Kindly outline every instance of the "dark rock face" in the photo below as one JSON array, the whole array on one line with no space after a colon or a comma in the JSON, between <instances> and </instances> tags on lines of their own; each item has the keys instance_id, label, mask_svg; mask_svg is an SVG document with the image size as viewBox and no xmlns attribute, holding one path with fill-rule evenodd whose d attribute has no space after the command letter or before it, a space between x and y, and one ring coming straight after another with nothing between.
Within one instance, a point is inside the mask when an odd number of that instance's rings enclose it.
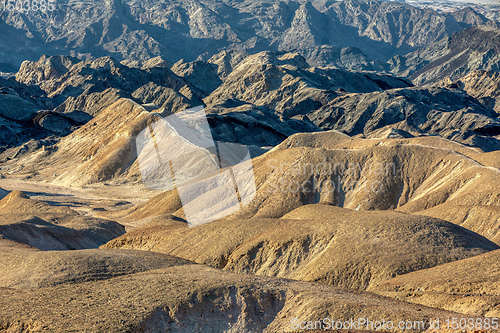
<instances>
[{"instance_id":1,"label":"dark rock face","mask_svg":"<svg viewBox=\"0 0 500 333\"><path fill-rule=\"evenodd\" d=\"M486 71L473 71L465 76L455 81L448 78L438 83L437 85L456 89L460 89L464 91L468 94L476 98L484 105L488 108L492 109L498 113L500 113L500 72Z\"/></svg>"},{"instance_id":2,"label":"dark rock face","mask_svg":"<svg viewBox=\"0 0 500 333\"><path fill-rule=\"evenodd\" d=\"M455 80L476 70L500 71L500 30L492 26L479 26L464 30L450 37L446 38L420 50L411 53L405 56L397 57L390 60L391 71L396 75L408 77L416 84L434 83L447 77Z\"/></svg>"},{"instance_id":3,"label":"dark rock face","mask_svg":"<svg viewBox=\"0 0 500 333\"><path fill-rule=\"evenodd\" d=\"M247 104L231 107L227 101L225 104L212 107L206 109L208 120L215 140L227 142L233 142L247 145L249 146L269 148L277 145L291 135L297 133L322 131L321 129L312 123L307 116L301 116L290 118L276 115L273 111L265 107L257 107Z\"/></svg>"},{"instance_id":4,"label":"dark rock face","mask_svg":"<svg viewBox=\"0 0 500 333\"><path fill-rule=\"evenodd\" d=\"M54 107L54 103L46 96L45 92L38 87L24 84L16 81L13 77L7 78L9 79L0 78L0 98L3 99L0 107L3 111L0 113L5 116L9 116L8 113L14 118L23 118L28 113L32 112L37 109L49 109ZM20 103L22 107L15 107L16 103ZM13 107L18 110L13 110ZM27 112L22 111L27 109Z\"/></svg>"},{"instance_id":5,"label":"dark rock face","mask_svg":"<svg viewBox=\"0 0 500 333\"><path fill-rule=\"evenodd\" d=\"M206 60L221 51L230 49L254 53L266 50L284 50L288 51L325 45L341 48L356 47L365 55L373 60L379 59L384 61L398 54L404 54L473 25L487 23L487 18L473 11L453 14L439 14L435 12L416 8L404 3L382 2L367 0L348 0L340 2L322 2L273 1L269 0L259 1L248 0L233 2L219 0L187 1L163 1L114 0L81 3L75 2L58 3L55 11L45 13L37 12L20 13L4 11L0 17L0 30L3 38L0 42L0 55L3 62L19 66L22 59L36 60L43 54L61 54L76 56L82 59L112 56L119 60L140 62L160 55L163 61L174 63L181 59L195 61L201 54L201 60ZM341 61L344 65L357 67L364 57L357 52L346 51L356 60ZM316 65L317 56L313 53L309 60ZM334 57L333 63L339 65L338 57ZM62 71L67 65L60 63ZM42 73L51 75L58 73Z\"/></svg>"},{"instance_id":6,"label":"dark rock face","mask_svg":"<svg viewBox=\"0 0 500 333\"><path fill-rule=\"evenodd\" d=\"M0 78L0 153L8 147L14 146L20 143L26 142L32 139L37 139L45 137L50 134L31 123L31 119L41 110L54 107L54 103L48 98L42 90L35 86L28 86L11 79L6 79Z\"/></svg>"},{"instance_id":7,"label":"dark rock face","mask_svg":"<svg viewBox=\"0 0 500 333\"><path fill-rule=\"evenodd\" d=\"M487 151L500 149L500 142L497 137L500 133L500 121L494 111L485 107L472 97L460 91L440 88L403 88L365 94L352 94L336 98L326 106L309 115L310 119L317 125L323 129L333 129L341 131L352 136L361 134L368 137L371 133L384 128L398 129L414 135L439 135L447 139L479 147Z\"/></svg>"}]
</instances>

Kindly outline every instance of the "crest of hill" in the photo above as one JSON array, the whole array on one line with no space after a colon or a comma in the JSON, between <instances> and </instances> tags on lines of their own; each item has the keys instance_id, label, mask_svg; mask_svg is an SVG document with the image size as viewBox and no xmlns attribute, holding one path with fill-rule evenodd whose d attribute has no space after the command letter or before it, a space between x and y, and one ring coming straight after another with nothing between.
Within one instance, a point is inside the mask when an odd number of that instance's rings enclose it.
<instances>
[{"instance_id":1,"label":"crest of hill","mask_svg":"<svg viewBox=\"0 0 500 333\"><path fill-rule=\"evenodd\" d=\"M12 191L0 201L0 214L34 213L41 213L39 214L47 213L70 214L75 214L76 212L67 207L63 207L53 206L45 202L32 199L27 195L20 191Z\"/></svg>"},{"instance_id":2,"label":"crest of hill","mask_svg":"<svg viewBox=\"0 0 500 333\"><path fill-rule=\"evenodd\" d=\"M361 212L325 205L306 205L295 210L280 219L252 219L242 220L228 219L203 225L195 228L187 228L185 224L166 221L147 224L111 241L102 247L148 250L177 256L233 272L282 277L323 283L336 286L364 289L400 274L483 253L500 247L485 238L465 229L445 221L431 218L393 212Z\"/></svg>"},{"instance_id":3,"label":"crest of hill","mask_svg":"<svg viewBox=\"0 0 500 333\"><path fill-rule=\"evenodd\" d=\"M18 191L12 191L0 201L0 234L2 238L31 246L43 250L61 250L72 249L95 248L126 232L122 225L112 221L82 216L68 207L54 206L47 203L29 198L25 193Z\"/></svg>"},{"instance_id":4,"label":"crest of hill","mask_svg":"<svg viewBox=\"0 0 500 333\"><path fill-rule=\"evenodd\" d=\"M431 207L446 201L453 191L458 193L454 198L462 197L458 190L465 179L471 180L466 189L472 190L472 186L487 198L492 197L485 192L496 193L488 183L495 182L497 171L479 164L471 158L482 155L473 150L445 140L417 138L403 139L377 139L367 140L351 138L337 132L325 132L293 135L267 154L254 159L254 170L256 174L258 193L254 202L256 210L263 214L266 206L264 202L275 202L277 210L280 202L287 203L282 207L292 207L296 204L318 200L347 208L372 209L393 209L405 206L426 206ZM301 183L314 180L318 185L318 193L294 193L276 190L272 181ZM326 180L339 176L343 177L344 183L355 182L353 189L345 185L335 188L330 198L326 190L320 193L320 184ZM378 180L383 184L384 190L378 193L362 190L367 186L366 181ZM283 208L283 212L269 210L268 214L276 214L277 218L288 212L287 208ZM439 181L440 174L446 170L449 175L447 182ZM384 165L384 173L374 172L374 167ZM323 147L324 140L339 142L337 148L333 142ZM450 147L465 152L468 156L457 154ZM444 196L437 195L442 190L450 195ZM478 190L485 185L485 191ZM385 170L385 166L389 166L390 170Z\"/></svg>"},{"instance_id":5,"label":"crest of hill","mask_svg":"<svg viewBox=\"0 0 500 333\"><path fill-rule=\"evenodd\" d=\"M454 151L462 155L475 159L481 159L482 165L493 166L487 163L494 162L494 158L495 152L485 153L478 148L469 147L453 141L444 139L438 136L404 137L385 137L375 132L373 136L369 138L353 137L341 132L334 130L329 130L315 133L299 133L294 135L273 149L276 150L287 149L297 147L302 147L332 150L345 149L363 149L371 146L384 145L391 143L403 145L406 144L412 144L430 147L443 150ZM488 158L480 158L488 156Z\"/></svg>"},{"instance_id":6,"label":"crest of hill","mask_svg":"<svg viewBox=\"0 0 500 333\"><path fill-rule=\"evenodd\" d=\"M498 282L500 278L500 272L498 268L500 264L500 251L496 250L485 254L470 258L399 276L385 282L370 290L377 293L411 302L476 316L498 317L500 313L500 290Z\"/></svg>"},{"instance_id":7,"label":"crest of hill","mask_svg":"<svg viewBox=\"0 0 500 333\"><path fill-rule=\"evenodd\" d=\"M452 199L437 206L420 211L417 213L427 216L445 218L449 221L455 223L478 233L499 244L500 244L500 234L498 231L500 228L500 221L497 219L500 214L500 207L496 204L489 204L488 200L484 200L486 204L477 204L477 200L478 196L473 192L471 192L471 200L456 200ZM480 195L487 195L485 191L479 194Z\"/></svg>"},{"instance_id":8,"label":"crest of hill","mask_svg":"<svg viewBox=\"0 0 500 333\"><path fill-rule=\"evenodd\" d=\"M0 265L6 271L0 278L0 286L4 288L27 289L33 289L59 285L74 284L89 281L96 281L108 279L113 277L174 266L193 263L178 258L151 252L127 250L98 250L94 249L88 250L62 251L38 251L34 249L21 249L16 247L2 248L0 250L3 259Z\"/></svg>"}]
</instances>

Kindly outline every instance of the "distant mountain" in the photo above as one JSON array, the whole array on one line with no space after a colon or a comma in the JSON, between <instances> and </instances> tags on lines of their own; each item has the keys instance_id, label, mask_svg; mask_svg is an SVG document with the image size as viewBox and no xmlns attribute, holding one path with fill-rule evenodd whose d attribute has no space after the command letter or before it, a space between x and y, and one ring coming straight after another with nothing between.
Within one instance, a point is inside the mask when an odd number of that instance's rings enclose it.
<instances>
[{"instance_id":1,"label":"distant mountain","mask_svg":"<svg viewBox=\"0 0 500 333\"><path fill-rule=\"evenodd\" d=\"M37 62L25 61L14 78L0 80L0 125L3 130L0 137L0 145L4 148L23 145L4 155L12 158L54 143L35 142L24 146L29 140L54 139L68 134L95 117L122 98L126 98L144 106L146 111L175 112L200 105L206 105L206 112L216 140L243 144L267 149L278 144L294 133L335 129L351 135L362 135L366 137L406 137L428 135L437 135L488 151L499 149L500 120L494 110L498 96L497 79L493 72L490 77L478 76L475 83L466 84L461 92L455 88L465 84L445 81L440 83L441 87L415 87L407 80L385 74L329 68L310 67L305 58L296 53L262 52L252 55L235 51L223 51L207 61L179 61L168 68L168 63L159 58L146 62L120 62L109 57L86 61L64 56L41 57ZM488 87L489 94L485 95L479 93L483 86Z\"/></svg>"},{"instance_id":2,"label":"distant mountain","mask_svg":"<svg viewBox=\"0 0 500 333\"><path fill-rule=\"evenodd\" d=\"M389 61L391 67L391 71L396 75L408 77L416 84L423 84L436 82L448 77L452 80L456 80L476 70L500 71L500 29L493 26L480 26L469 28L437 42L429 46L403 56L397 56Z\"/></svg>"},{"instance_id":3,"label":"distant mountain","mask_svg":"<svg viewBox=\"0 0 500 333\"><path fill-rule=\"evenodd\" d=\"M383 2L368 0L347 0L342 2L304 3L293 1L238 1L216 0L188 1L119 0L87 2L72 0L57 1L57 9L52 12L0 12L0 56L3 63L19 65L23 59L36 60L43 54L53 55L62 54L82 58L112 56L119 60L144 60L160 55L172 64L183 58L190 62L199 58L205 61L222 50L230 49L255 53L266 50L300 50L315 65L331 64L359 68L365 57L375 60L379 59L384 61L398 54L404 54L450 35L472 25L487 23L487 18L471 10L462 14L439 14L433 11L419 9L403 3ZM310 51L324 45L337 48L333 53L324 49Z\"/></svg>"}]
</instances>

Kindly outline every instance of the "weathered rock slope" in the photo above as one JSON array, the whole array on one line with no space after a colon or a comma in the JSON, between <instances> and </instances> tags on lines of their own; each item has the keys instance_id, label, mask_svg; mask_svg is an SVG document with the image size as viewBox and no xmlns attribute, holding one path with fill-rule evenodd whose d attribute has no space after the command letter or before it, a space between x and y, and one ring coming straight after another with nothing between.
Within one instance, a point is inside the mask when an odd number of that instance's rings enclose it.
<instances>
[{"instance_id":1,"label":"weathered rock slope","mask_svg":"<svg viewBox=\"0 0 500 333\"><path fill-rule=\"evenodd\" d=\"M451 88L460 89L464 91L475 98L488 108L492 109L498 113L500 113L500 72L481 70L472 72L469 74L454 81L448 78L438 83L440 85Z\"/></svg>"}]
</instances>

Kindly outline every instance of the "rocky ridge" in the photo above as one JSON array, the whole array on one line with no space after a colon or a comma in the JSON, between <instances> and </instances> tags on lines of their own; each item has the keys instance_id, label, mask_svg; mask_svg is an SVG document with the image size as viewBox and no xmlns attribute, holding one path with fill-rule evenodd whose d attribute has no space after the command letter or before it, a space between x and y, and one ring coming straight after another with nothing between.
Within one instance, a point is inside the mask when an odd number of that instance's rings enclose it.
<instances>
[{"instance_id":1,"label":"rocky ridge","mask_svg":"<svg viewBox=\"0 0 500 333\"><path fill-rule=\"evenodd\" d=\"M355 47L371 59L384 61L398 54L404 54L450 35L472 25L484 24L489 20L472 10L452 14L420 9L404 3L353 0L313 5L309 2L283 1L250 1L230 2L218 0L161 2L154 1L118 0L80 3L72 0L57 3L55 11L43 12L39 11L24 13L2 10L0 22L3 35L0 54L4 62L20 65L19 59L37 60L42 54L63 54L84 59L112 56L120 60L143 61L160 56L172 64L183 58L193 62L201 54L204 61L221 51L230 49L254 53L266 50L279 50L290 51L298 49L326 46L341 48ZM345 65L357 67L363 58L356 49L343 49L349 57L360 59L353 62L341 62ZM343 56L333 56L332 60L338 65ZM311 54L311 61L318 58Z\"/></svg>"}]
</instances>

